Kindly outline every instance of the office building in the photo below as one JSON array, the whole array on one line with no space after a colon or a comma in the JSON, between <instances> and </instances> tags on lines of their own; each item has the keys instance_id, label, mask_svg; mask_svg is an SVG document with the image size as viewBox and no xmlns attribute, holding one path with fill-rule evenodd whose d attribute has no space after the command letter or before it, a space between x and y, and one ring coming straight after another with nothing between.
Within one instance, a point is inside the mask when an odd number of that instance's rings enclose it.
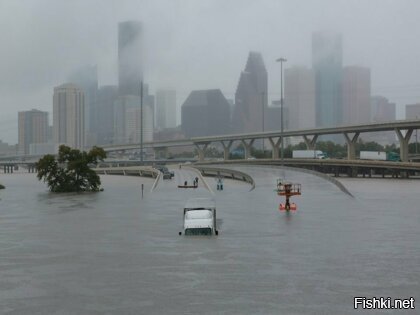
<instances>
[{"instance_id":1,"label":"office building","mask_svg":"<svg viewBox=\"0 0 420 315\"><path fill-rule=\"evenodd\" d=\"M55 143L65 144L73 148L83 149L85 144L85 131L84 126L85 120L84 113L85 115L84 104L84 91L76 85L71 83L67 83L54 88L53 103L53 137Z\"/></svg>"},{"instance_id":2,"label":"office building","mask_svg":"<svg viewBox=\"0 0 420 315\"><path fill-rule=\"evenodd\" d=\"M410 120L416 119L420 119L420 103L416 103L418 104L414 104L406 105L406 115L405 119Z\"/></svg>"},{"instance_id":3,"label":"office building","mask_svg":"<svg viewBox=\"0 0 420 315\"><path fill-rule=\"evenodd\" d=\"M100 145L109 144L113 143L114 135L114 104L118 97L118 87L114 85L110 85L108 86L102 86L98 89L97 98L97 104L96 104L98 124L97 129L97 144Z\"/></svg>"},{"instance_id":4,"label":"office building","mask_svg":"<svg viewBox=\"0 0 420 315\"><path fill-rule=\"evenodd\" d=\"M142 61L142 24L138 21L126 21L118 24L118 64L119 78L118 82L119 86L119 95L140 95L140 83L143 79L142 72L143 74Z\"/></svg>"},{"instance_id":5,"label":"office building","mask_svg":"<svg viewBox=\"0 0 420 315\"><path fill-rule=\"evenodd\" d=\"M368 123L370 120L370 112L371 82L370 69L368 68L356 66L347 66L343 68L342 87L343 124L348 125Z\"/></svg>"},{"instance_id":6,"label":"office building","mask_svg":"<svg viewBox=\"0 0 420 315\"><path fill-rule=\"evenodd\" d=\"M193 137L217 135L228 134L230 130L230 112L229 103L219 89L214 89L212 90L202 90L192 91L183 104L181 112L182 130L185 134L186 137Z\"/></svg>"},{"instance_id":7,"label":"office building","mask_svg":"<svg viewBox=\"0 0 420 315\"><path fill-rule=\"evenodd\" d=\"M284 76L284 105L288 113L288 124L286 129L297 130L315 128L315 80L314 71L305 67L296 66L294 67L285 69Z\"/></svg>"},{"instance_id":8,"label":"office building","mask_svg":"<svg viewBox=\"0 0 420 315\"><path fill-rule=\"evenodd\" d=\"M48 141L48 112L44 112L36 109L33 109L29 111L22 111L18 113L18 152L25 155L30 154L30 144L45 143Z\"/></svg>"},{"instance_id":9,"label":"office building","mask_svg":"<svg viewBox=\"0 0 420 315\"><path fill-rule=\"evenodd\" d=\"M173 90L167 90L161 89L156 92L156 125L155 123L156 128L160 130L168 128L175 128L177 124L176 123L176 92Z\"/></svg>"},{"instance_id":10,"label":"office building","mask_svg":"<svg viewBox=\"0 0 420 315\"><path fill-rule=\"evenodd\" d=\"M312 65L315 75L315 89L316 127L329 127L341 125L342 121L342 99L341 95L342 81L342 42L341 35L335 33L325 32L317 32L312 34Z\"/></svg>"},{"instance_id":11,"label":"office building","mask_svg":"<svg viewBox=\"0 0 420 315\"><path fill-rule=\"evenodd\" d=\"M6 156L15 155L19 152L17 152L18 148L18 145L8 145L10 144L3 142L1 139L0 141L0 156Z\"/></svg>"},{"instance_id":12,"label":"office building","mask_svg":"<svg viewBox=\"0 0 420 315\"><path fill-rule=\"evenodd\" d=\"M391 102L386 98L382 96L371 96L370 101L370 122L388 122L396 120L396 104ZM394 131L384 131L386 132L364 133L359 137L366 141L374 141L383 145L388 145L396 142L396 135Z\"/></svg>"},{"instance_id":13,"label":"office building","mask_svg":"<svg viewBox=\"0 0 420 315\"><path fill-rule=\"evenodd\" d=\"M234 111L232 115L232 127L234 133L255 132L259 132L263 131L263 113L267 107L267 73L262 56L259 52L250 52L248 58L245 69L241 74L235 95L235 102Z\"/></svg>"},{"instance_id":14,"label":"office building","mask_svg":"<svg viewBox=\"0 0 420 315\"><path fill-rule=\"evenodd\" d=\"M382 96L372 96L371 99L371 122L386 122L395 121L396 119L396 105L395 103L391 103L388 99Z\"/></svg>"},{"instance_id":15,"label":"office building","mask_svg":"<svg viewBox=\"0 0 420 315\"><path fill-rule=\"evenodd\" d=\"M86 145L90 146L97 144L97 130L99 126L98 117L97 100L98 82L97 65L93 66L88 66L81 68L74 72L67 78L67 82L71 82L76 85L83 90L84 94L85 104L85 111L84 115L85 119L85 133Z\"/></svg>"},{"instance_id":16,"label":"office building","mask_svg":"<svg viewBox=\"0 0 420 315\"><path fill-rule=\"evenodd\" d=\"M141 122L140 97L132 95L126 95L124 96L119 96L114 104L114 136L113 143L117 144L134 143L140 141ZM154 117L154 96L148 94L148 86L144 84L143 101L143 141L153 141Z\"/></svg>"}]
</instances>

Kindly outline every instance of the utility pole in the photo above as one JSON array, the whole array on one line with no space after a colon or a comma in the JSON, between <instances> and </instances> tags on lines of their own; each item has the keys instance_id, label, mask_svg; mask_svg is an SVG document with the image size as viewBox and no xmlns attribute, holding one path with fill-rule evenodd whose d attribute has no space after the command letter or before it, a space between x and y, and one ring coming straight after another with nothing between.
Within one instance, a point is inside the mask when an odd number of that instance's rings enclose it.
<instances>
[{"instance_id":1,"label":"utility pole","mask_svg":"<svg viewBox=\"0 0 420 315\"><path fill-rule=\"evenodd\" d=\"M284 130L284 117L283 113L284 113L283 109L284 105L283 100L283 62L285 62L288 60L286 59L281 57L275 61L280 62L281 68L281 98L280 102L281 106L281 163L283 166L284 160L284 138L283 134Z\"/></svg>"},{"instance_id":2,"label":"utility pole","mask_svg":"<svg viewBox=\"0 0 420 315\"><path fill-rule=\"evenodd\" d=\"M418 139L417 135L418 133L418 129L416 129L416 139L415 152L416 156L418 153ZM416 119L418 119L418 116L416 116Z\"/></svg>"},{"instance_id":3,"label":"utility pole","mask_svg":"<svg viewBox=\"0 0 420 315\"><path fill-rule=\"evenodd\" d=\"M143 81L141 81L140 88L140 159L142 165L143 163Z\"/></svg>"},{"instance_id":4,"label":"utility pole","mask_svg":"<svg viewBox=\"0 0 420 315\"><path fill-rule=\"evenodd\" d=\"M262 100L262 132L266 131L264 129L264 124L265 114L264 110L265 106L264 101L264 93L266 92L261 92ZM262 148L263 158L265 157L264 154L264 137L262 140Z\"/></svg>"}]
</instances>

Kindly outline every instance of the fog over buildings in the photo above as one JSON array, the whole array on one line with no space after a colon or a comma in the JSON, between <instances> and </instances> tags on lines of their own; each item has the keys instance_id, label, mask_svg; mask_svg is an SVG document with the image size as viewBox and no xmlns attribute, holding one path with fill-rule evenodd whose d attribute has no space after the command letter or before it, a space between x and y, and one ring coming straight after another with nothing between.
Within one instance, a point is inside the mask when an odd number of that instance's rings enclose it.
<instances>
[{"instance_id":1,"label":"fog over buildings","mask_svg":"<svg viewBox=\"0 0 420 315\"><path fill-rule=\"evenodd\" d=\"M248 0L146 0L142 1L128 0L116 1L98 0L82 1L29 0L25 1L1 0L0 5L0 38L3 46L0 52L0 140L11 144L18 143L18 113L35 109L49 113L50 125L53 117L53 88L70 81L84 89L85 94L84 115L87 142L108 143L116 139L102 128L104 120L108 124L111 118L95 110L96 98L106 99L101 106L113 107L114 102L130 103L130 97L138 97L138 82L142 77L148 85L150 98L161 88L176 91L176 125L181 123L181 106L193 90L220 89L226 99L234 99L240 78L250 51L257 52L261 55L267 74L266 93L264 101L259 94L254 101L263 102L264 109L280 98L280 65L274 61L280 57L286 58L285 72L295 66L306 68L326 82L348 66L370 69L370 94L386 98L386 103L396 103L396 118L405 119L405 105L420 103L420 79L417 59L420 54L420 22L418 18L420 3L414 0L400 1L380 0L362 1L326 0L301 3L290 0L279 1L275 0L252 1ZM320 102L322 86L315 86L316 115L324 111L331 116L325 119L315 116L319 126L340 121L340 111L346 111L346 96L341 94L355 87L337 83L335 99L342 107L328 109L329 100ZM343 78L349 82L359 77L344 69ZM365 111L366 94L361 93L356 100ZM308 76L296 89L303 89L312 84ZM336 56L334 66L322 67L322 63ZM330 34L335 40L323 42L321 34ZM298 111L290 107L290 124ZM261 131L260 118L256 118L255 131ZM130 51L142 56L130 61ZM131 126L135 126L137 114L133 113ZM136 132L131 131L130 139L137 139ZM95 85L98 94L89 93ZM302 125L311 124L311 116ZM149 106L154 106L154 100L149 99ZM356 118L366 114L353 113ZM125 138L129 131L124 125ZM285 107L289 106L285 94Z\"/></svg>"}]
</instances>

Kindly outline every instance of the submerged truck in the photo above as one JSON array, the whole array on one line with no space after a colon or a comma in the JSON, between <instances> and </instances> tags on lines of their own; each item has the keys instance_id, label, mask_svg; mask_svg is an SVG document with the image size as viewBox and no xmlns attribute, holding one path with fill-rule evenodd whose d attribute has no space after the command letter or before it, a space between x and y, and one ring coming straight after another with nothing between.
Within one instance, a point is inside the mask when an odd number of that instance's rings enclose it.
<instances>
[{"instance_id":1,"label":"submerged truck","mask_svg":"<svg viewBox=\"0 0 420 315\"><path fill-rule=\"evenodd\" d=\"M373 151L360 151L360 159L363 160L372 160L391 161L400 161L400 155L394 152Z\"/></svg>"},{"instance_id":2,"label":"submerged truck","mask_svg":"<svg viewBox=\"0 0 420 315\"><path fill-rule=\"evenodd\" d=\"M319 150L293 150L292 153L292 157L295 158L317 159L326 159L327 157L327 155L323 152Z\"/></svg>"},{"instance_id":3,"label":"submerged truck","mask_svg":"<svg viewBox=\"0 0 420 315\"><path fill-rule=\"evenodd\" d=\"M185 235L218 235L218 231L216 227L216 205L214 200L210 198L193 198L188 200L183 210L184 214L184 222L183 226ZM182 232L179 232L179 235L182 235Z\"/></svg>"}]
</instances>

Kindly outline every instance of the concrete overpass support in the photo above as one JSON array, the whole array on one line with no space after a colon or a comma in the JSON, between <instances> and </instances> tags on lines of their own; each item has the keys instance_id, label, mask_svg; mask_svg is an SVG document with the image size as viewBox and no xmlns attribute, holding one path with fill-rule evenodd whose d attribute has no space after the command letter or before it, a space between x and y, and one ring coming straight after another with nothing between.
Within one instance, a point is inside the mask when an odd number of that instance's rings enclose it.
<instances>
[{"instance_id":1,"label":"concrete overpass support","mask_svg":"<svg viewBox=\"0 0 420 315\"><path fill-rule=\"evenodd\" d=\"M279 157L279 151L280 145L283 139L281 138L283 137L271 137L269 138L268 138L272 147L272 159L278 159ZM278 140L275 140L276 139Z\"/></svg>"},{"instance_id":2,"label":"concrete overpass support","mask_svg":"<svg viewBox=\"0 0 420 315\"><path fill-rule=\"evenodd\" d=\"M245 152L245 159L247 159L251 156L251 152L252 144L254 143L255 139L251 139L251 141L250 139L248 143L247 140L241 140L244 146Z\"/></svg>"},{"instance_id":3,"label":"concrete overpass support","mask_svg":"<svg viewBox=\"0 0 420 315\"><path fill-rule=\"evenodd\" d=\"M308 150L313 150L315 149L315 145L318 137L318 135L314 135L311 140L307 135L304 135L302 136L306 145Z\"/></svg>"},{"instance_id":4,"label":"concrete overpass support","mask_svg":"<svg viewBox=\"0 0 420 315\"><path fill-rule=\"evenodd\" d=\"M354 160L356 159L355 146L356 143L360 134L361 133L357 132L352 136L350 136L349 133L343 133L344 136L346 140L347 146L347 159L350 160Z\"/></svg>"},{"instance_id":5,"label":"concrete overpass support","mask_svg":"<svg viewBox=\"0 0 420 315\"><path fill-rule=\"evenodd\" d=\"M221 141L224 151L224 160L229 160L230 149L233 143L233 140L229 140L231 141Z\"/></svg>"},{"instance_id":6,"label":"concrete overpass support","mask_svg":"<svg viewBox=\"0 0 420 315\"><path fill-rule=\"evenodd\" d=\"M205 143L207 144L195 144L196 147L198 152L198 157L199 161L204 161L205 155L205 151L207 148L209 144L210 143Z\"/></svg>"},{"instance_id":7,"label":"concrete overpass support","mask_svg":"<svg viewBox=\"0 0 420 315\"><path fill-rule=\"evenodd\" d=\"M408 146L409 140L413 132L413 129L407 129L407 131L405 135L403 135L401 131L403 129L394 128L396 129L394 129L398 137L400 144L400 157L402 162L408 162Z\"/></svg>"}]
</instances>

